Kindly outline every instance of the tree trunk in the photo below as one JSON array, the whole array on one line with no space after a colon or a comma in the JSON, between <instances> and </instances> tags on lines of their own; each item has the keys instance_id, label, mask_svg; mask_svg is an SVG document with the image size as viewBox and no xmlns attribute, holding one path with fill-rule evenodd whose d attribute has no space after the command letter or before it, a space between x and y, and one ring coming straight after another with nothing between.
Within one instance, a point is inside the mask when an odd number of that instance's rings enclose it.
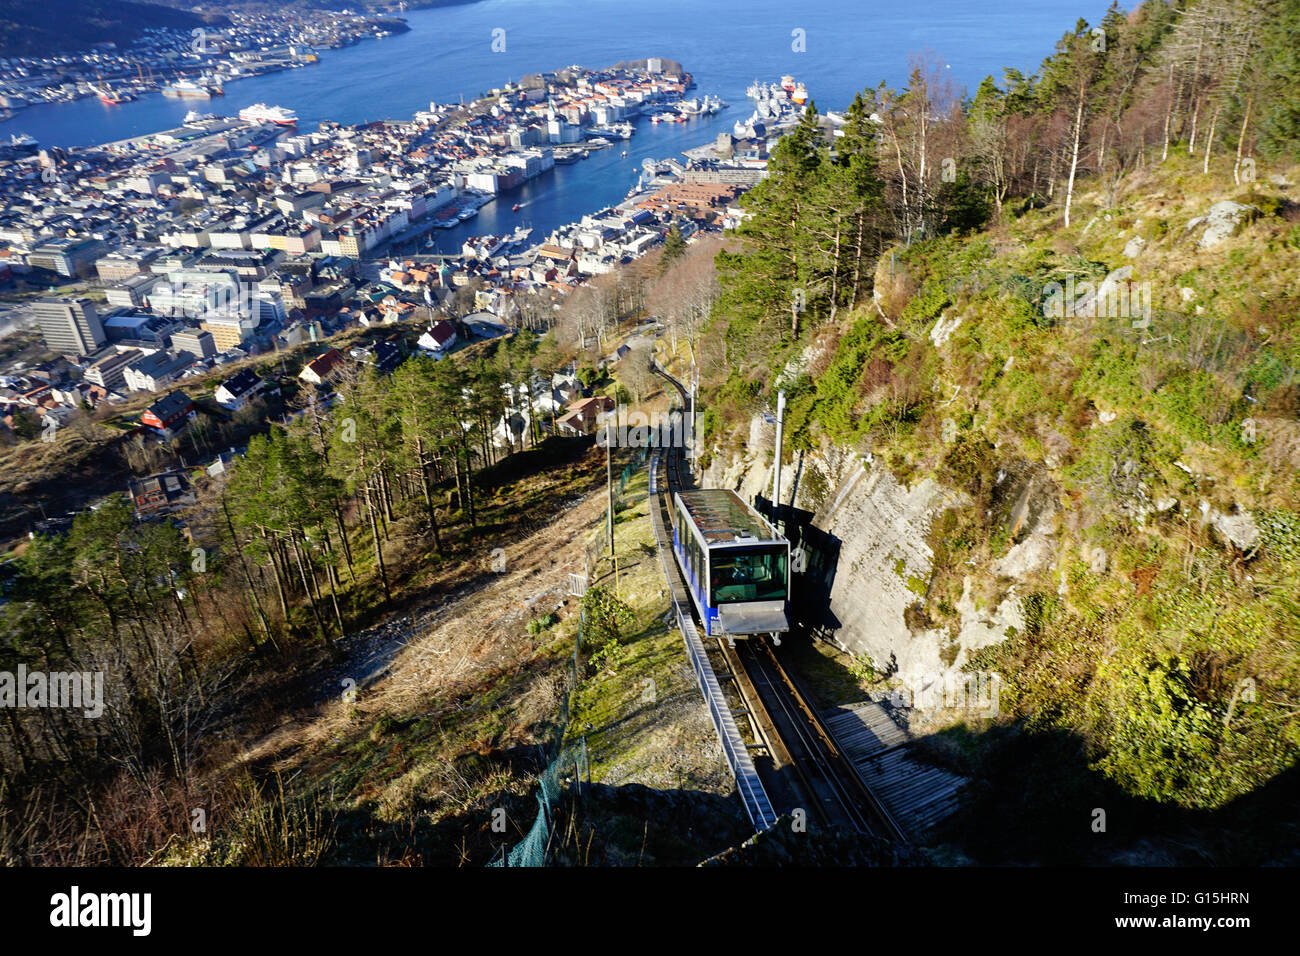
<instances>
[{"instance_id":1,"label":"tree trunk","mask_svg":"<svg viewBox=\"0 0 1300 956\"><path fill-rule=\"evenodd\" d=\"M1069 229L1073 192L1078 162L1078 157L1083 121L1084 97L1084 88L1081 84L1079 93L1075 120L1072 153L1065 203L1064 226Z\"/></svg>"},{"instance_id":2,"label":"tree trunk","mask_svg":"<svg viewBox=\"0 0 1300 956\"><path fill-rule=\"evenodd\" d=\"M355 584L356 578L350 543L343 518L341 505L336 498L334 505L334 513L342 544L343 550L351 581Z\"/></svg>"},{"instance_id":3,"label":"tree trunk","mask_svg":"<svg viewBox=\"0 0 1300 956\"><path fill-rule=\"evenodd\" d=\"M270 542L265 528L261 528L260 532L263 539L267 544L276 586L277 595L284 619L287 623L290 619L286 591L276 563L274 550Z\"/></svg>"},{"instance_id":4,"label":"tree trunk","mask_svg":"<svg viewBox=\"0 0 1300 956\"><path fill-rule=\"evenodd\" d=\"M1244 114L1236 152L1233 175L1235 184L1240 184L1240 169L1243 157L1242 155L1251 111L1253 103L1253 99L1248 96Z\"/></svg>"},{"instance_id":5,"label":"tree trunk","mask_svg":"<svg viewBox=\"0 0 1300 956\"><path fill-rule=\"evenodd\" d=\"M440 539L435 507L432 498L432 491L423 449L423 438L417 435L416 442L416 452L421 488L426 506L430 526L434 539L436 550L441 554L442 548Z\"/></svg>"},{"instance_id":6,"label":"tree trunk","mask_svg":"<svg viewBox=\"0 0 1300 956\"><path fill-rule=\"evenodd\" d=\"M378 567L386 601L391 603L392 598L382 552L382 546L370 484L368 480L364 485L365 508L370 524Z\"/></svg>"},{"instance_id":7,"label":"tree trunk","mask_svg":"<svg viewBox=\"0 0 1300 956\"><path fill-rule=\"evenodd\" d=\"M1203 162L1203 174L1208 174L1208 164L1218 117L1220 112L1220 108L1216 107L1206 136L1205 147Z\"/></svg>"}]
</instances>

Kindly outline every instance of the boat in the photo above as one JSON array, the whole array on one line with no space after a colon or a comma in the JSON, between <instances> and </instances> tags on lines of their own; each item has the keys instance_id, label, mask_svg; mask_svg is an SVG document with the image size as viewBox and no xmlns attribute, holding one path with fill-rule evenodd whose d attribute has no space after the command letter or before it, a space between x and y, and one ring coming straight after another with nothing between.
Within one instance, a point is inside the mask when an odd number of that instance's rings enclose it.
<instances>
[{"instance_id":1,"label":"boat","mask_svg":"<svg viewBox=\"0 0 1300 956\"><path fill-rule=\"evenodd\" d=\"M794 88L790 95L793 102L798 105L803 105L807 102L808 96L804 83L800 82Z\"/></svg>"},{"instance_id":2,"label":"boat","mask_svg":"<svg viewBox=\"0 0 1300 956\"><path fill-rule=\"evenodd\" d=\"M22 152L35 152L39 145L37 140L24 132L11 135L9 144L12 149Z\"/></svg>"},{"instance_id":3,"label":"boat","mask_svg":"<svg viewBox=\"0 0 1300 956\"><path fill-rule=\"evenodd\" d=\"M789 75L783 75L780 82L781 88L785 90L788 93L792 93L797 87L793 76Z\"/></svg>"},{"instance_id":4,"label":"boat","mask_svg":"<svg viewBox=\"0 0 1300 956\"><path fill-rule=\"evenodd\" d=\"M651 120L652 124L658 124L663 122L663 117L657 113L651 116Z\"/></svg>"},{"instance_id":5,"label":"boat","mask_svg":"<svg viewBox=\"0 0 1300 956\"><path fill-rule=\"evenodd\" d=\"M515 203L512 207L512 212L518 212L522 208L519 203Z\"/></svg>"},{"instance_id":6,"label":"boat","mask_svg":"<svg viewBox=\"0 0 1300 956\"><path fill-rule=\"evenodd\" d=\"M718 97L714 96L706 96L703 100L700 108L700 112L710 116L715 115L722 110L727 108L728 104L723 101Z\"/></svg>"},{"instance_id":7,"label":"boat","mask_svg":"<svg viewBox=\"0 0 1300 956\"><path fill-rule=\"evenodd\" d=\"M180 79L163 87L162 94L169 97L178 98L210 98L214 95L217 95L214 89L200 84L192 80L186 79Z\"/></svg>"},{"instance_id":8,"label":"boat","mask_svg":"<svg viewBox=\"0 0 1300 956\"><path fill-rule=\"evenodd\" d=\"M294 111L278 106L269 106L263 103L258 103L241 110L238 115L240 119L248 122L263 123L271 123L282 126L295 126L298 121L298 116Z\"/></svg>"},{"instance_id":9,"label":"boat","mask_svg":"<svg viewBox=\"0 0 1300 956\"><path fill-rule=\"evenodd\" d=\"M621 154L621 158L627 158L628 154L628 150L623 150Z\"/></svg>"},{"instance_id":10,"label":"boat","mask_svg":"<svg viewBox=\"0 0 1300 956\"><path fill-rule=\"evenodd\" d=\"M90 89L97 95L101 102L107 105L120 105L135 99L131 94L124 91L114 91L100 79L98 83L90 84Z\"/></svg>"},{"instance_id":11,"label":"boat","mask_svg":"<svg viewBox=\"0 0 1300 956\"><path fill-rule=\"evenodd\" d=\"M462 256L466 259L477 259L489 260L507 246L510 240L508 236L485 235L472 237L465 240L462 246Z\"/></svg>"}]
</instances>

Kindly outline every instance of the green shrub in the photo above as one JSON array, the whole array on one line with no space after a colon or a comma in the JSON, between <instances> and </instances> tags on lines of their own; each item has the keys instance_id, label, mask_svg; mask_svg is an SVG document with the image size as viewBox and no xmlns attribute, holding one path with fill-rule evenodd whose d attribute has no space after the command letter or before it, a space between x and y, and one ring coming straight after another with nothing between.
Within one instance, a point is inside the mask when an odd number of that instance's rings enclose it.
<instances>
[{"instance_id":1,"label":"green shrub","mask_svg":"<svg viewBox=\"0 0 1300 956\"><path fill-rule=\"evenodd\" d=\"M559 616L553 611L544 615L530 619L526 626L527 632L531 635L538 635L548 630L559 622Z\"/></svg>"},{"instance_id":2,"label":"green shrub","mask_svg":"<svg viewBox=\"0 0 1300 956\"><path fill-rule=\"evenodd\" d=\"M625 631L635 623L635 616L630 606L617 597L611 589L604 585L589 588L583 597L581 606L584 615L583 632L584 640L591 646L600 646L609 641L621 641Z\"/></svg>"}]
</instances>

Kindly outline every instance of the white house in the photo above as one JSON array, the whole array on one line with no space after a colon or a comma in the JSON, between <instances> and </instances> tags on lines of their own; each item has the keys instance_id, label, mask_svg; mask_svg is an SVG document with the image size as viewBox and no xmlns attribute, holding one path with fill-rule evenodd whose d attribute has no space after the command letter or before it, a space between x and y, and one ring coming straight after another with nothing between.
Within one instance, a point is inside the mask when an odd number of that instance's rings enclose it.
<instances>
[{"instance_id":1,"label":"white house","mask_svg":"<svg viewBox=\"0 0 1300 956\"><path fill-rule=\"evenodd\" d=\"M418 348L437 357L447 353L454 345L457 339L455 327L448 320L440 320L422 334L417 342Z\"/></svg>"},{"instance_id":2,"label":"white house","mask_svg":"<svg viewBox=\"0 0 1300 956\"><path fill-rule=\"evenodd\" d=\"M245 369L223 382L215 391L214 398L221 406L232 411L240 409L260 391L265 384L252 369Z\"/></svg>"}]
</instances>

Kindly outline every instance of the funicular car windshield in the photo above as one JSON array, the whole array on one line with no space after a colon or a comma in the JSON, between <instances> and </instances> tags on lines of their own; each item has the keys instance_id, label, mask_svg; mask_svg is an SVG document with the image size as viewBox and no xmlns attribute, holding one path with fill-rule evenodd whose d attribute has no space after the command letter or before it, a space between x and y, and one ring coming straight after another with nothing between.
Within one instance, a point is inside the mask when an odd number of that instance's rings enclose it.
<instances>
[{"instance_id":1,"label":"funicular car windshield","mask_svg":"<svg viewBox=\"0 0 1300 956\"><path fill-rule=\"evenodd\" d=\"M710 553L711 571L711 596L713 605L751 601L784 601L787 596L787 548L781 544L766 546L712 549Z\"/></svg>"}]
</instances>

